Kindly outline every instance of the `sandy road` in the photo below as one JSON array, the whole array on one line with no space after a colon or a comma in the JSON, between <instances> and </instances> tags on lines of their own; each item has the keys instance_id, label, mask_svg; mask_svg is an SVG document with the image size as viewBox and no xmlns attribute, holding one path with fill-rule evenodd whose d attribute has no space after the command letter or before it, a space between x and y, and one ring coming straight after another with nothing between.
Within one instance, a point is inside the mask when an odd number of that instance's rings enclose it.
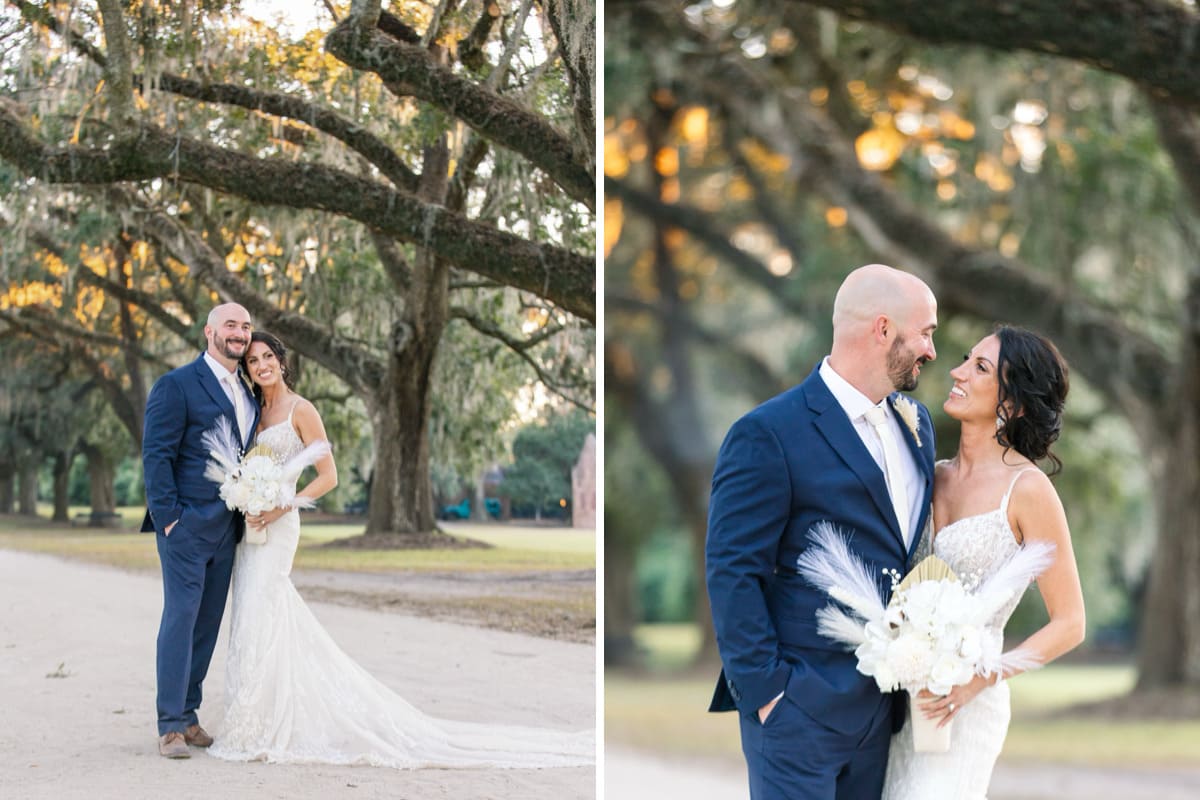
<instances>
[{"instance_id":1,"label":"sandy road","mask_svg":"<svg viewBox=\"0 0 1200 800\"><path fill-rule=\"evenodd\" d=\"M154 717L154 644L161 605L161 586L156 578L39 555L0 551L0 798L210 798L219 797L290 798L512 798L553 800L594 797L594 768L538 770L437 770L401 771L364 767L330 767L227 763L197 752L189 761L169 761L157 756ZM433 716L580 730L595 725L595 656L594 647L368 610L316 603L312 609L338 643L363 666ZM222 634L207 682L201 721L215 728L221 706L226 631Z\"/></svg>"},{"instance_id":2,"label":"sandy road","mask_svg":"<svg viewBox=\"0 0 1200 800\"><path fill-rule=\"evenodd\" d=\"M1175 769L1161 770L1083 767L1047 764L1005 762L1002 758L995 771L989 793L989 800L1193 800L1200 796L1200 769ZM729 762L670 760L624 748L608 746L605 753L605 797L623 800L646 800L669 797L685 797L689 800L744 800L748 797L744 769Z\"/></svg>"}]
</instances>

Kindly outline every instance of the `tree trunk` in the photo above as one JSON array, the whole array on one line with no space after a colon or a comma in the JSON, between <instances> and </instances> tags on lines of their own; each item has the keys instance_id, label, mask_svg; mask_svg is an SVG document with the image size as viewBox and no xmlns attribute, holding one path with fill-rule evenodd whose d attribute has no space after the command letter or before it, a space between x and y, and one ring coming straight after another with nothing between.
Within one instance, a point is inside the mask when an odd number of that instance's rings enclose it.
<instances>
[{"instance_id":1,"label":"tree trunk","mask_svg":"<svg viewBox=\"0 0 1200 800\"><path fill-rule=\"evenodd\" d=\"M430 469L429 427L430 399L435 358L448 318L449 268L430 250L418 248L410 265L393 265L390 274L404 272L408 284L403 317L393 328L388 363L372 413L376 460L369 504L367 535L387 533L416 535L427 534L436 529ZM444 203L448 191L449 153L444 136L424 149L422 174L418 195L425 202ZM386 265L390 257L387 252L380 253Z\"/></svg>"},{"instance_id":2,"label":"tree trunk","mask_svg":"<svg viewBox=\"0 0 1200 800\"><path fill-rule=\"evenodd\" d=\"M481 469L477 474L474 486L473 506L471 512L471 518L477 521L484 522L488 521L489 515L486 506L486 498L483 473Z\"/></svg>"},{"instance_id":3,"label":"tree trunk","mask_svg":"<svg viewBox=\"0 0 1200 800\"><path fill-rule=\"evenodd\" d=\"M0 464L0 514L11 514L14 508L15 490L14 475L10 464Z\"/></svg>"},{"instance_id":4,"label":"tree trunk","mask_svg":"<svg viewBox=\"0 0 1200 800\"><path fill-rule=\"evenodd\" d=\"M38 493L37 489L39 465L36 460L31 458L21 464L20 471L18 505L18 513L27 516L36 516Z\"/></svg>"},{"instance_id":5,"label":"tree trunk","mask_svg":"<svg viewBox=\"0 0 1200 800\"><path fill-rule=\"evenodd\" d=\"M372 416L376 461L369 503L367 533L423 534L436 530L430 473L429 424L431 384L435 354L446 322L446 303L447 271L441 270L437 280L441 286L441 314L432 313L421 321L420 327L413 325L407 342L390 359L384 387Z\"/></svg>"},{"instance_id":6,"label":"tree trunk","mask_svg":"<svg viewBox=\"0 0 1200 800\"><path fill-rule=\"evenodd\" d=\"M604 660L606 666L635 666L639 661L633 634L633 630L638 617L634 579L634 563L633 554L640 535L614 531L610 542L606 541L604 556ZM611 530L610 520L606 520L606 529ZM619 540L624 546L615 546Z\"/></svg>"},{"instance_id":7,"label":"tree trunk","mask_svg":"<svg viewBox=\"0 0 1200 800\"><path fill-rule=\"evenodd\" d=\"M1187 305L1178 381L1172 394L1174 407L1166 415L1168 426L1164 441L1165 459L1157 479L1158 535L1149 574L1139 630L1137 689L1187 685L1200 688L1200 608L1200 515L1195 504L1200 494L1200 320L1200 280L1194 280Z\"/></svg>"},{"instance_id":8,"label":"tree trunk","mask_svg":"<svg viewBox=\"0 0 1200 800\"><path fill-rule=\"evenodd\" d=\"M87 460L89 481L91 512L93 516L115 513L115 498L115 463L97 447L85 444L81 448Z\"/></svg>"},{"instance_id":9,"label":"tree trunk","mask_svg":"<svg viewBox=\"0 0 1200 800\"><path fill-rule=\"evenodd\" d=\"M69 477L74 457L73 453L66 451L60 451L55 457L53 472L53 498L54 510L52 519L57 522L69 522Z\"/></svg>"}]
</instances>

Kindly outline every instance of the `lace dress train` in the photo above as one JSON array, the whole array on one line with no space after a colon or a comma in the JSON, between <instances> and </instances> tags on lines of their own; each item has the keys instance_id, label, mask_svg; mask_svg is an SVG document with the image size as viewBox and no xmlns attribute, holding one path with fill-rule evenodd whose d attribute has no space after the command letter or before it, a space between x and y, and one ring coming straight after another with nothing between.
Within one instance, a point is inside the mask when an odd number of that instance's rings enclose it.
<instances>
[{"instance_id":1,"label":"lace dress train","mask_svg":"<svg viewBox=\"0 0 1200 800\"><path fill-rule=\"evenodd\" d=\"M226 760L337 764L366 764L406 769L426 767L550 767L594 764L594 735L589 731L570 733L558 730L440 720L424 714L364 670L338 647L307 607L289 578L300 531L299 514L293 510L269 526L266 545L239 543L234 567L230 641L226 667L225 718L208 753ZM289 420L261 432L258 442L269 444L278 461L285 460L303 447Z\"/></svg>"}]
</instances>

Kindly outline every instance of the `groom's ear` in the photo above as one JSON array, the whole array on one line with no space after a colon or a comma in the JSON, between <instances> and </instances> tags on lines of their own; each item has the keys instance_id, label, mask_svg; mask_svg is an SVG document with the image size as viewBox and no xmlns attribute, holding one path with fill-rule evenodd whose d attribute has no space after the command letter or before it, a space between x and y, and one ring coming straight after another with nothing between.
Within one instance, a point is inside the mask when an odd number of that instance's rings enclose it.
<instances>
[{"instance_id":1,"label":"groom's ear","mask_svg":"<svg viewBox=\"0 0 1200 800\"><path fill-rule=\"evenodd\" d=\"M887 342L889 334L892 330L892 321L885 315L881 314L876 316L873 323L872 332L875 337L881 344Z\"/></svg>"}]
</instances>

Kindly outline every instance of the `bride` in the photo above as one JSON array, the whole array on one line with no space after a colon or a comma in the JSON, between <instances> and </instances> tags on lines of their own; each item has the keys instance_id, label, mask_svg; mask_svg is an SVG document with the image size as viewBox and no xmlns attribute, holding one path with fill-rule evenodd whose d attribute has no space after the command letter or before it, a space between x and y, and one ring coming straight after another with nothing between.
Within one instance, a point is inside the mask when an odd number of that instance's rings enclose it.
<instances>
[{"instance_id":1,"label":"bride","mask_svg":"<svg viewBox=\"0 0 1200 800\"><path fill-rule=\"evenodd\" d=\"M225 721L208 752L227 760L338 764L367 764L405 769L425 767L550 767L594 763L594 738L591 732L569 733L552 730L440 720L425 715L362 669L334 643L299 596L289 577L299 537L299 516L295 508L277 508L247 519L247 525L267 531L266 544L238 543L234 569L230 642L226 664ZM313 404L294 393L284 345L270 333L254 332L242 364L253 381L263 409L256 444L266 446L275 461L284 462L312 443L326 440L323 423ZM296 496L315 500L338 485L334 457L328 453L316 462L317 475Z\"/></svg>"},{"instance_id":2,"label":"bride","mask_svg":"<svg viewBox=\"0 0 1200 800\"><path fill-rule=\"evenodd\" d=\"M978 343L951 374L954 383L943 409L962 425L958 455L935 466L932 550L960 575L992 572L1026 542L1047 542L1055 546L1055 560L1037 581L1050 621L1020 644L1019 650L1036 664L1045 664L1077 646L1084 637L1084 606L1065 513L1051 481L1034 463L1048 457L1057 473L1062 463L1048 449L1058 437L1068 385L1067 368L1054 346L1041 335L1002 325ZM911 723L892 739L883 796L887 800L984 800L996 758L1002 749L1010 718L1009 689L1004 679L1021 670L1015 669L1003 675L978 676L941 697L923 690L912 702L912 711L945 724L954 721L948 753L913 753ZM1020 599L1016 597L996 615L989 627L991 635L1002 638L1004 625Z\"/></svg>"}]
</instances>

